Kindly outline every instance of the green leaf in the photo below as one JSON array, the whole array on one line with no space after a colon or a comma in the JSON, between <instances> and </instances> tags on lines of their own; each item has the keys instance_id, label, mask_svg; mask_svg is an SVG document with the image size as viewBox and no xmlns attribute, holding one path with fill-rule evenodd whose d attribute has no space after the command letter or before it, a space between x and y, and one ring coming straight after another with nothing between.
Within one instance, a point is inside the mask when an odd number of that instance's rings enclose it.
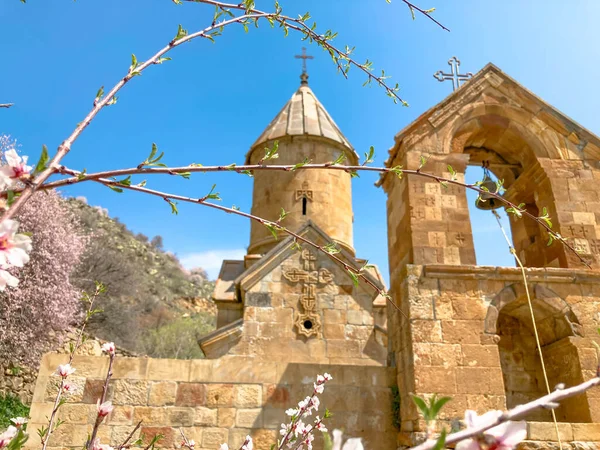
<instances>
[{"instance_id":1,"label":"green leaf","mask_svg":"<svg viewBox=\"0 0 600 450\"><path fill-rule=\"evenodd\" d=\"M188 32L185 28L184 30L181 24L178 25L178 30L174 40L178 40L188 35Z\"/></svg>"},{"instance_id":2,"label":"green leaf","mask_svg":"<svg viewBox=\"0 0 600 450\"><path fill-rule=\"evenodd\" d=\"M358 276L354 271L349 268L346 270L352 279L354 286L357 287L359 286L359 278Z\"/></svg>"},{"instance_id":3,"label":"green leaf","mask_svg":"<svg viewBox=\"0 0 600 450\"><path fill-rule=\"evenodd\" d=\"M430 409L430 414L432 418L432 421L436 419L441 409L447 402L451 400L451 398L449 397L442 397L442 398L434 400L434 402L431 408Z\"/></svg>"},{"instance_id":4,"label":"green leaf","mask_svg":"<svg viewBox=\"0 0 600 450\"><path fill-rule=\"evenodd\" d=\"M109 184L105 185L107 186L114 191L118 193L122 193L123 191L123 189L117 187Z\"/></svg>"},{"instance_id":5,"label":"green leaf","mask_svg":"<svg viewBox=\"0 0 600 450\"><path fill-rule=\"evenodd\" d=\"M166 200L170 205L171 206L171 210L172 214L178 214L177 203L168 198L165 198L165 202Z\"/></svg>"},{"instance_id":6,"label":"green leaf","mask_svg":"<svg viewBox=\"0 0 600 450\"><path fill-rule=\"evenodd\" d=\"M283 221L285 218L289 213L284 210L284 208L281 208L281 209L278 221L279 222Z\"/></svg>"},{"instance_id":7,"label":"green leaf","mask_svg":"<svg viewBox=\"0 0 600 450\"><path fill-rule=\"evenodd\" d=\"M265 227L269 230L275 239L276 240L278 239L277 228L273 225L269 223L264 223Z\"/></svg>"},{"instance_id":8,"label":"green leaf","mask_svg":"<svg viewBox=\"0 0 600 450\"><path fill-rule=\"evenodd\" d=\"M356 178L360 177L357 171L352 171L350 172L351 178Z\"/></svg>"},{"instance_id":9,"label":"green leaf","mask_svg":"<svg viewBox=\"0 0 600 450\"><path fill-rule=\"evenodd\" d=\"M134 71L138 66L137 58L136 58L135 54L132 54L131 56L132 62L130 67L129 70L130 73Z\"/></svg>"},{"instance_id":10,"label":"green leaf","mask_svg":"<svg viewBox=\"0 0 600 450\"><path fill-rule=\"evenodd\" d=\"M341 165L346 159L346 155L343 153L341 153L336 159L336 160L332 162L332 165Z\"/></svg>"},{"instance_id":11,"label":"green leaf","mask_svg":"<svg viewBox=\"0 0 600 450\"><path fill-rule=\"evenodd\" d=\"M452 180L456 180L457 176L456 172L451 165L448 165L447 167L450 174L451 174Z\"/></svg>"},{"instance_id":12,"label":"green leaf","mask_svg":"<svg viewBox=\"0 0 600 450\"><path fill-rule=\"evenodd\" d=\"M166 61L170 61L172 59L169 57L161 57L155 61L155 64L161 64Z\"/></svg>"},{"instance_id":13,"label":"green leaf","mask_svg":"<svg viewBox=\"0 0 600 450\"><path fill-rule=\"evenodd\" d=\"M445 445L447 432L445 428L442 431L440 436L436 442L436 443L432 448L432 450L443 450Z\"/></svg>"},{"instance_id":14,"label":"green leaf","mask_svg":"<svg viewBox=\"0 0 600 450\"><path fill-rule=\"evenodd\" d=\"M97 92L95 99L96 103L97 102L101 99L104 94L104 86L101 86L101 87Z\"/></svg>"},{"instance_id":15,"label":"green leaf","mask_svg":"<svg viewBox=\"0 0 600 450\"><path fill-rule=\"evenodd\" d=\"M49 160L48 150L47 149L46 145L42 145L42 152L37 164L36 163L35 173L37 173L41 172L46 169L46 166Z\"/></svg>"},{"instance_id":16,"label":"green leaf","mask_svg":"<svg viewBox=\"0 0 600 450\"><path fill-rule=\"evenodd\" d=\"M113 105L117 103L118 98L117 96L113 96L106 104L108 106Z\"/></svg>"},{"instance_id":17,"label":"green leaf","mask_svg":"<svg viewBox=\"0 0 600 450\"><path fill-rule=\"evenodd\" d=\"M272 159L276 159L279 157L278 152L278 141L274 141L272 147L270 148L266 147L265 150L265 155L259 162L259 164L261 164L265 161Z\"/></svg>"},{"instance_id":18,"label":"green leaf","mask_svg":"<svg viewBox=\"0 0 600 450\"><path fill-rule=\"evenodd\" d=\"M403 173L403 166L402 168L401 164L390 169L390 171L396 174L399 179L402 179Z\"/></svg>"},{"instance_id":19,"label":"green leaf","mask_svg":"<svg viewBox=\"0 0 600 450\"><path fill-rule=\"evenodd\" d=\"M210 191L205 197L205 199L222 200L220 197L218 192L214 192L215 188L216 188L216 184L213 184L213 185Z\"/></svg>"},{"instance_id":20,"label":"green leaf","mask_svg":"<svg viewBox=\"0 0 600 450\"><path fill-rule=\"evenodd\" d=\"M374 160L375 153L374 152L374 146L370 146L369 151L369 152L364 154L365 156L365 160L362 165L364 166L368 164L373 162Z\"/></svg>"},{"instance_id":21,"label":"green leaf","mask_svg":"<svg viewBox=\"0 0 600 450\"><path fill-rule=\"evenodd\" d=\"M14 191L10 190L9 190L6 192L7 196L7 205L10 206L14 203L15 198L15 194Z\"/></svg>"},{"instance_id":22,"label":"green leaf","mask_svg":"<svg viewBox=\"0 0 600 450\"><path fill-rule=\"evenodd\" d=\"M306 157L305 158L303 161L303 162L295 164L291 169L293 171L297 170L297 169L302 167L306 165L311 163L311 160Z\"/></svg>"},{"instance_id":23,"label":"green leaf","mask_svg":"<svg viewBox=\"0 0 600 450\"><path fill-rule=\"evenodd\" d=\"M415 395L411 395L413 401L427 422L429 419L429 408L423 399Z\"/></svg>"},{"instance_id":24,"label":"green leaf","mask_svg":"<svg viewBox=\"0 0 600 450\"><path fill-rule=\"evenodd\" d=\"M178 175L186 179L189 179L191 175L191 172L180 172L182 173L178 173Z\"/></svg>"},{"instance_id":25,"label":"green leaf","mask_svg":"<svg viewBox=\"0 0 600 450\"><path fill-rule=\"evenodd\" d=\"M336 244L332 242L324 246L323 245L323 250L328 253L331 254L335 254L340 253L341 250L340 250Z\"/></svg>"},{"instance_id":26,"label":"green leaf","mask_svg":"<svg viewBox=\"0 0 600 450\"><path fill-rule=\"evenodd\" d=\"M418 169L416 170L419 171L426 165L427 159L425 156L421 155L420 158L420 164Z\"/></svg>"},{"instance_id":27,"label":"green leaf","mask_svg":"<svg viewBox=\"0 0 600 450\"><path fill-rule=\"evenodd\" d=\"M123 179L118 181L119 184L125 186L130 186L131 184L131 175L129 175L129 176Z\"/></svg>"}]
</instances>

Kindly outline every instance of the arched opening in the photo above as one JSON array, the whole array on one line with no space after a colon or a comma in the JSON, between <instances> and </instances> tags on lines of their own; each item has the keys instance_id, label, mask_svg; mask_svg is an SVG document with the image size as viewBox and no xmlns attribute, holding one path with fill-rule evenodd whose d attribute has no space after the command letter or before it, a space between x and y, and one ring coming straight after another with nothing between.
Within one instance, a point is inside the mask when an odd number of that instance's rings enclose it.
<instances>
[{"instance_id":1,"label":"arched opening","mask_svg":"<svg viewBox=\"0 0 600 450\"><path fill-rule=\"evenodd\" d=\"M486 331L495 333L499 337L498 346L505 391L507 409L533 400L547 394L547 389L542 364L535 337L530 308L522 286L509 286L499 293L494 300L486 322ZM578 350L574 343L577 338L578 325L575 317L566 303L550 290L538 285L532 289L532 303L547 376L551 391L559 383L565 383L568 387L584 382ZM558 422L591 422L589 405L586 396L579 396L574 399L564 402L555 411ZM531 413L525 419L531 421L552 421L551 410L540 409Z\"/></svg>"},{"instance_id":2,"label":"arched opening","mask_svg":"<svg viewBox=\"0 0 600 450\"><path fill-rule=\"evenodd\" d=\"M538 162L534 148L540 144L526 129L512 120L497 114L485 114L464 123L455 131L451 143L451 151L469 155L468 168L465 174L466 181L472 183L482 179L483 173L481 167L485 164L495 179L501 180L505 191L503 195L506 199L535 216L540 217L545 206L550 216L554 212L553 199L549 181L545 172ZM567 263L558 259L561 254L559 246L548 247L549 236L542 226L529 218L505 213L505 206L495 210L503 216L506 230L512 238L512 244L524 266L534 267L563 266ZM493 265L515 265L513 258L508 254L505 241L494 217L490 212L481 210L475 206L476 192L468 192L467 196L478 264Z\"/></svg>"}]
</instances>

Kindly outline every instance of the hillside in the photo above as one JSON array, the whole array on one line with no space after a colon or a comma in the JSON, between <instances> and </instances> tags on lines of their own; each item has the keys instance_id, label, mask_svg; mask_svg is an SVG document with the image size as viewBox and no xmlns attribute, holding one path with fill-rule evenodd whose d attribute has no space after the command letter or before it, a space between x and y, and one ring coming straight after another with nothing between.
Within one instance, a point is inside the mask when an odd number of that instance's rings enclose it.
<instances>
[{"instance_id":1,"label":"hillside","mask_svg":"<svg viewBox=\"0 0 600 450\"><path fill-rule=\"evenodd\" d=\"M163 250L161 237L157 236L151 239L141 234L134 235L118 218L110 218L104 209L91 206L81 199L70 198L66 201L89 237L89 244L79 269L71 280L80 288L92 291L96 280L107 286L107 293L99 301L99 305L104 311L93 318L89 328L90 333L102 339L113 340L118 345L134 352L156 357L195 358L203 356L197 344L197 337L211 331L214 327L216 309L210 298L214 285L201 268L188 271L182 267L176 256Z\"/></svg>"}]
</instances>

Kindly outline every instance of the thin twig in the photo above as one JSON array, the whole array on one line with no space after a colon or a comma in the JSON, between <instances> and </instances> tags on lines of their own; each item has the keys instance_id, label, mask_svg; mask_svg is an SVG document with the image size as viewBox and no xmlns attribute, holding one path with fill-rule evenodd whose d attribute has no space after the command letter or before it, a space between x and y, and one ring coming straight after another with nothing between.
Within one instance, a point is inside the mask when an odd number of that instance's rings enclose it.
<instances>
[{"instance_id":1,"label":"thin twig","mask_svg":"<svg viewBox=\"0 0 600 450\"><path fill-rule=\"evenodd\" d=\"M98 403L98 408L106 401L106 397L108 392L109 383L112 376L112 368L115 356L115 352L109 355L109 364L102 391L101 398ZM97 435L98 430L101 424L105 417L98 412L97 416L92 432L91 436L87 444L87 449L91 450L94 444L95 439Z\"/></svg>"},{"instance_id":2,"label":"thin twig","mask_svg":"<svg viewBox=\"0 0 600 450\"><path fill-rule=\"evenodd\" d=\"M206 198L195 198L167 193L135 185L126 186L120 184L116 181L100 178L91 180L106 185L144 193L162 198L166 201L175 200L202 205L247 218L267 226L272 227L293 237L296 241L300 241L326 254L336 262L344 267L344 269L360 278L373 288L377 292L381 295L408 320L406 315L390 298L389 294L384 290L380 288L364 274L362 269L353 267L323 247L302 236L282 226L280 223L267 220L260 217L231 208L212 203L206 201Z\"/></svg>"},{"instance_id":3,"label":"thin twig","mask_svg":"<svg viewBox=\"0 0 600 450\"><path fill-rule=\"evenodd\" d=\"M300 32L305 36L321 45L336 57L333 58L345 77L346 73L339 61L346 61L346 64L355 66L367 74L369 80L375 80L380 86L384 88L389 96L405 104L397 93L397 88L393 88L387 85L383 76L379 77L371 73L369 65L356 62L350 56L350 51L342 52L328 42L332 38L317 33L300 18L295 19L278 13L268 13L253 9L247 10L239 5L234 5L208 0L201 0L202 2L228 9L242 9L247 11L245 14L215 23L202 30L171 41L148 60L138 65L134 70L130 69L126 75L103 97L94 99L92 110L77 126L68 138L60 144L55 155L51 159L46 169L29 182L18 198L0 218L0 222L13 217L38 187L57 171L60 162L69 153L74 142L102 109L116 101L116 95L135 75L139 75L150 66L161 62L161 57L174 48L194 39L200 37L212 40L211 32L220 30L229 25L236 23L258 22L259 19L268 19L274 21L287 28Z\"/></svg>"},{"instance_id":4,"label":"thin twig","mask_svg":"<svg viewBox=\"0 0 600 450\"><path fill-rule=\"evenodd\" d=\"M124 448L129 448L128 443L138 429L140 428L143 421L141 420L140 420L131 432L124 441L124 442L117 447L117 450L120 450Z\"/></svg>"},{"instance_id":5,"label":"thin twig","mask_svg":"<svg viewBox=\"0 0 600 450\"><path fill-rule=\"evenodd\" d=\"M538 409L550 407L562 400L579 395L594 387L600 386L600 377L597 376L585 382L570 388L558 390L539 398L535 400L511 409L499 415L497 419L490 423L481 426L470 428L451 434L446 437L445 443L450 444L458 442L481 435L485 431L502 423L522 418L533 411ZM436 444L435 440L430 440L410 449L413 450L431 450Z\"/></svg>"},{"instance_id":6,"label":"thin twig","mask_svg":"<svg viewBox=\"0 0 600 450\"><path fill-rule=\"evenodd\" d=\"M355 166L335 164L331 163L295 165L275 165L257 164L253 165L205 166L161 167L146 167L140 166L133 168L119 169L87 174L61 166L56 171L62 174L71 175L70 178L54 181L42 185L37 189L49 189L91 180L96 181L110 177L116 177L128 175L142 174L146 175L159 174L179 175L183 173L208 172L220 172L231 171L239 173L267 170L293 172L291 171L323 169L338 170L351 173L361 171L367 171L383 173L395 173L399 175L410 175L419 176L431 179L441 184L450 184L462 187L494 198L528 218L535 221L547 231L552 238L560 242L572 252L586 267L591 268L590 264L582 257L566 239L557 233L543 220L508 200L500 194L484 190L475 184L464 183L457 180L443 177L430 173L424 172L419 169L414 170L397 168L374 167L362 165ZM123 185L118 184L115 186L124 187Z\"/></svg>"},{"instance_id":7,"label":"thin twig","mask_svg":"<svg viewBox=\"0 0 600 450\"><path fill-rule=\"evenodd\" d=\"M93 305L95 300L103 291L103 287L98 284L94 293L89 299L89 306L85 318L81 327L80 328L75 345L71 349L69 356L68 365L72 364L76 351L79 349L83 342L83 337L85 328L89 320L90 314L93 310ZM65 382L65 378L61 378L61 380L49 421L46 435L41 436L42 450L46 450L50 437L53 431L54 420L57 412L61 404L61 398Z\"/></svg>"}]
</instances>

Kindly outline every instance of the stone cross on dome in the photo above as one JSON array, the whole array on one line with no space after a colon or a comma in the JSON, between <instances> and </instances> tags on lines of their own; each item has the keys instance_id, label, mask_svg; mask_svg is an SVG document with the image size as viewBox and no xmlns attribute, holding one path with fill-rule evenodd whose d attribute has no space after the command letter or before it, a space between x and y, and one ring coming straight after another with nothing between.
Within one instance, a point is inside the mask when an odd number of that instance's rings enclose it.
<instances>
[{"instance_id":1,"label":"stone cross on dome","mask_svg":"<svg viewBox=\"0 0 600 450\"><path fill-rule=\"evenodd\" d=\"M453 91L455 91L460 87L460 83L468 81L474 75L470 72L464 75L459 73L460 60L455 56L454 56L448 60L448 64L451 66L451 70L449 74L442 71L438 71L433 75L438 81L442 82L446 80L452 80Z\"/></svg>"},{"instance_id":2,"label":"stone cross on dome","mask_svg":"<svg viewBox=\"0 0 600 450\"><path fill-rule=\"evenodd\" d=\"M306 48L302 46L302 54L300 55L295 55L295 58L300 59L302 59L302 66L303 68L302 73L300 77L301 79L301 85L308 85L308 78L306 60L309 59L314 59L314 57L306 54Z\"/></svg>"}]
</instances>

